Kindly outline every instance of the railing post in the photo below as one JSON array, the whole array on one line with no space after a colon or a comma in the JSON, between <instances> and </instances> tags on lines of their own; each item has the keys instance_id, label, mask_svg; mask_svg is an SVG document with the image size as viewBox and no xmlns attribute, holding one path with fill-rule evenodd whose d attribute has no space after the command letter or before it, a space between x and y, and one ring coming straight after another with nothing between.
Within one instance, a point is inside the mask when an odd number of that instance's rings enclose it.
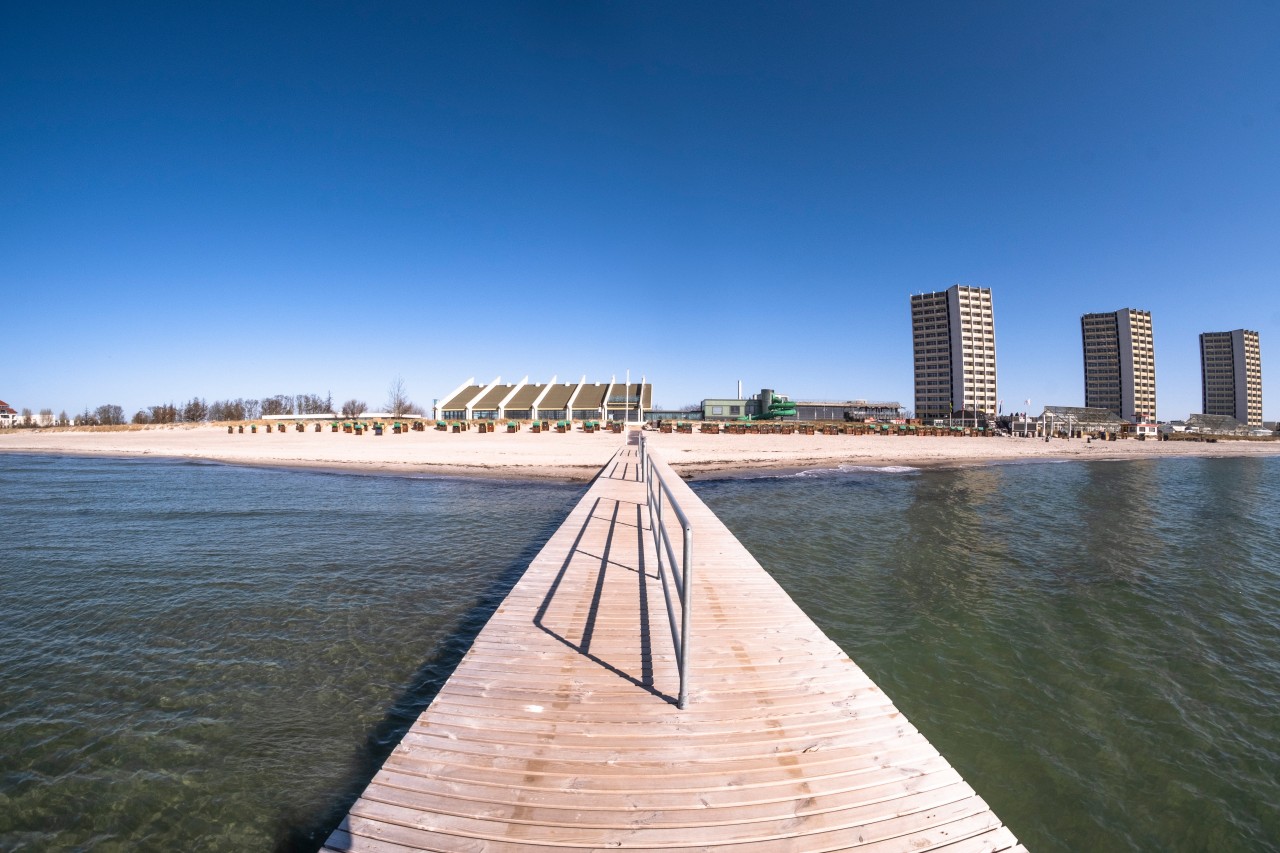
<instances>
[{"instance_id":1,"label":"railing post","mask_svg":"<svg viewBox=\"0 0 1280 853\"><path fill-rule=\"evenodd\" d=\"M659 532L658 535L660 543L665 534L665 527L663 521L663 496L660 483L656 496L656 504L657 514L656 523L656 528ZM663 566L663 557L660 549L658 556L659 571L661 571Z\"/></svg>"},{"instance_id":2,"label":"railing post","mask_svg":"<svg viewBox=\"0 0 1280 853\"><path fill-rule=\"evenodd\" d=\"M685 523L684 528L684 540L682 578L682 619L680 652L680 690L677 708L684 709L687 704L687 688L690 642L691 604L691 594L692 532L691 525Z\"/></svg>"}]
</instances>

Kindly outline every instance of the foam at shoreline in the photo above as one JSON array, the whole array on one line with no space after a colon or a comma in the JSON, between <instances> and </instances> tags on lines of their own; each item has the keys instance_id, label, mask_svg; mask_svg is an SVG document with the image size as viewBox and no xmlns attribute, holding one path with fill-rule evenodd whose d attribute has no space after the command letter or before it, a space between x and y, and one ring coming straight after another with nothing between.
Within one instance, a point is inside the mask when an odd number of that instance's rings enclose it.
<instances>
[{"instance_id":1,"label":"foam at shoreline","mask_svg":"<svg viewBox=\"0 0 1280 853\"><path fill-rule=\"evenodd\" d=\"M401 435L361 436L330 432L227 434L226 424L120 429L13 430L0 433L0 452L26 452L59 455L147 456L209 460L243 465L434 476L589 481L628 436L609 433L448 433L433 431ZM700 479L728 476L841 476L861 472L901 474L923 467L1062 460L1096 461L1141 458L1280 455L1280 442L1221 441L1214 443L1136 441L1098 442L1012 438L969 438L902 436L711 435L645 432L650 442L683 476Z\"/></svg>"}]
</instances>

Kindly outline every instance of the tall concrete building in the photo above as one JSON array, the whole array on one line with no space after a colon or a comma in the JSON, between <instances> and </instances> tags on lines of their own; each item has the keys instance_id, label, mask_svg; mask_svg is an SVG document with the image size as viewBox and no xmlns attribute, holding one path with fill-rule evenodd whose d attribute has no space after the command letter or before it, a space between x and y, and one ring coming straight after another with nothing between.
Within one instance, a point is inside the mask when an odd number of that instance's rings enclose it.
<instances>
[{"instance_id":1,"label":"tall concrete building","mask_svg":"<svg viewBox=\"0 0 1280 853\"><path fill-rule=\"evenodd\" d=\"M1156 400L1153 332L1150 312L1131 309L1122 309L1116 312L1086 314L1082 316L1082 327L1086 407L1106 409L1132 423L1154 422L1156 418Z\"/></svg>"},{"instance_id":2,"label":"tall concrete building","mask_svg":"<svg viewBox=\"0 0 1280 853\"><path fill-rule=\"evenodd\" d=\"M991 289L956 285L945 291L913 295L911 299L914 363L916 417L932 419L964 414L972 418L975 412L993 416L997 413L995 342Z\"/></svg>"},{"instance_id":3,"label":"tall concrete building","mask_svg":"<svg viewBox=\"0 0 1280 853\"><path fill-rule=\"evenodd\" d=\"M1258 332L1241 329L1227 332L1201 333L1200 340L1202 363L1202 387L1203 413L1230 416L1251 427L1262 427L1262 395L1260 345Z\"/></svg>"}]
</instances>

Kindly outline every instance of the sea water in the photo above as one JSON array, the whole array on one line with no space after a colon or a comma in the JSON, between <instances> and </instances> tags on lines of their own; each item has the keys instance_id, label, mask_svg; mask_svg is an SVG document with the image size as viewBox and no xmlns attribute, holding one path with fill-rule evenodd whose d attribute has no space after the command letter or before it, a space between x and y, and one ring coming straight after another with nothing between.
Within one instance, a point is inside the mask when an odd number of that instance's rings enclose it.
<instances>
[{"instance_id":1,"label":"sea water","mask_svg":"<svg viewBox=\"0 0 1280 853\"><path fill-rule=\"evenodd\" d=\"M177 461L0 457L0 850L314 850L454 666L485 619L583 491L582 486L269 470ZM1012 464L923 470L840 467L795 476L697 482L695 489L819 625L860 664L1033 851L1273 850L1280 838L1280 533L1279 459L1175 459L1129 462Z\"/></svg>"},{"instance_id":2,"label":"sea water","mask_svg":"<svg viewBox=\"0 0 1280 853\"><path fill-rule=\"evenodd\" d=\"M176 461L0 456L0 850L314 850L468 647L474 634L583 491L581 486L278 471Z\"/></svg>"},{"instance_id":3,"label":"sea water","mask_svg":"<svg viewBox=\"0 0 1280 853\"><path fill-rule=\"evenodd\" d=\"M695 489L811 617L875 680L1032 851L1263 851L1280 847L1280 457L1015 464L943 469L831 469L764 481L703 482Z\"/></svg>"}]
</instances>

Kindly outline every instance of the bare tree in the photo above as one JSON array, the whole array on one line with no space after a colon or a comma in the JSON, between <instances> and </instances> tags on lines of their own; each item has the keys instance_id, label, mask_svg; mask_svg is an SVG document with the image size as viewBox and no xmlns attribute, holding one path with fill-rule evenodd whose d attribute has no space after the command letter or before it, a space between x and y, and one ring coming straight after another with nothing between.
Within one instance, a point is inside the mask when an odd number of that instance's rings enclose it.
<instances>
[{"instance_id":1,"label":"bare tree","mask_svg":"<svg viewBox=\"0 0 1280 853\"><path fill-rule=\"evenodd\" d=\"M136 425L145 425L151 423L150 416L147 410L143 409L139 409L134 415L131 422Z\"/></svg>"},{"instance_id":2,"label":"bare tree","mask_svg":"<svg viewBox=\"0 0 1280 853\"><path fill-rule=\"evenodd\" d=\"M209 405L209 421L238 421L247 419L246 402L240 398L233 400L215 401Z\"/></svg>"},{"instance_id":3,"label":"bare tree","mask_svg":"<svg viewBox=\"0 0 1280 853\"><path fill-rule=\"evenodd\" d=\"M292 398L281 395L276 395L272 397L266 397L262 399L261 410L263 416L287 414L292 414Z\"/></svg>"},{"instance_id":4,"label":"bare tree","mask_svg":"<svg viewBox=\"0 0 1280 853\"><path fill-rule=\"evenodd\" d=\"M55 422L52 410L48 408L44 408L39 411L39 419L38 421L41 426L51 426Z\"/></svg>"},{"instance_id":5,"label":"bare tree","mask_svg":"<svg viewBox=\"0 0 1280 853\"><path fill-rule=\"evenodd\" d=\"M261 401L261 413L264 416L275 415L291 415L295 413L294 406L294 398L288 395L276 395L276 396L265 398Z\"/></svg>"},{"instance_id":6,"label":"bare tree","mask_svg":"<svg viewBox=\"0 0 1280 853\"><path fill-rule=\"evenodd\" d=\"M389 386L388 397L385 407L387 412L394 417L399 417L409 414L421 414L421 409L415 406L408 397L404 382L402 377L397 376Z\"/></svg>"},{"instance_id":7,"label":"bare tree","mask_svg":"<svg viewBox=\"0 0 1280 853\"><path fill-rule=\"evenodd\" d=\"M149 408L149 422L155 424L167 424L176 422L178 415L178 410L173 403L154 405Z\"/></svg>"},{"instance_id":8,"label":"bare tree","mask_svg":"<svg viewBox=\"0 0 1280 853\"><path fill-rule=\"evenodd\" d=\"M32 409L24 407L21 411L22 426L30 427L34 425Z\"/></svg>"},{"instance_id":9,"label":"bare tree","mask_svg":"<svg viewBox=\"0 0 1280 853\"><path fill-rule=\"evenodd\" d=\"M105 404L100 406L95 410L94 415L98 423L105 425L120 425L125 423L124 413L122 407L116 404Z\"/></svg>"},{"instance_id":10,"label":"bare tree","mask_svg":"<svg viewBox=\"0 0 1280 853\"><path fill-rule=\"evenodd\" d=\"M367 409L367 405L362 401L354 399L350 399L342 405L341 414L343 418L356 418L361 416Z\"/></svg>"},{"instance_id":11,"label":"bare tree","mask_svg":"<svg viewBox=\"0 0 1280 853\"><path fill-rule=\"evenodd\" d=\"M208 416L209 408L202 398L194 397L183 407L182 414L182 420L186 422L203 422Z\"/></svg>"},{"instance_id":12,"label":"bare tree","mask_svg":"<svg viewBox=\"0 0 1280 853\"><path fill-rule=\"evenodd\" d=\"M67 426L70 424L70 420L65 410L61 410L57 418L57 424L60 426Z\"/></svg>"},{"instance_id":13,"label":"bare tree","mask_svg":"<svg viewBox=\"0 0 1280 853\"><path fill-rule=\"evenodd\" d=\"M304 394L296 396L296 409L298 414L332 414L332 409L331 397L327 398L321 398L317 395L313 394Z\"/></svg>"}]
</instances>

